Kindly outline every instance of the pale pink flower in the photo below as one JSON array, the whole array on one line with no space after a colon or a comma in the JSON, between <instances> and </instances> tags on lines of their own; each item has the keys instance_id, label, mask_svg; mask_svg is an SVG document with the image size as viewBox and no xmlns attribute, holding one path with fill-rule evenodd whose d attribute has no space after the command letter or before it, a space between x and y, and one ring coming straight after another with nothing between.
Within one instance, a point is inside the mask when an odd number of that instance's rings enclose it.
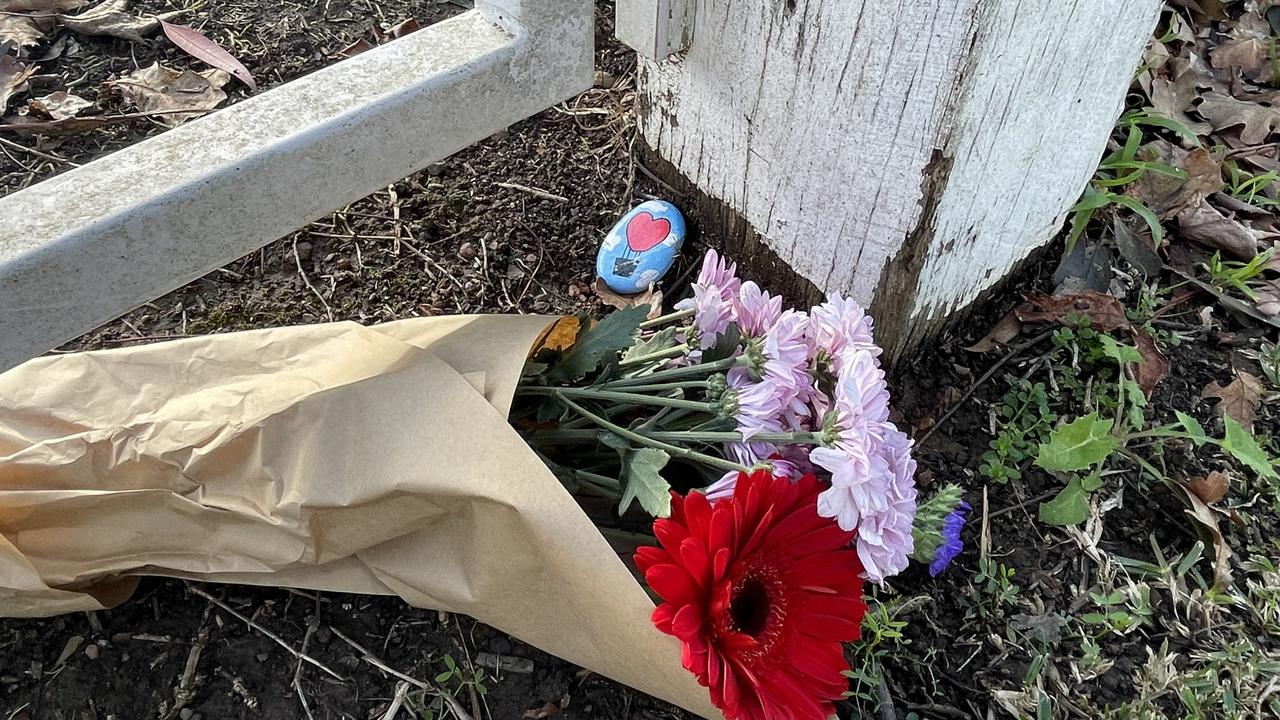
<instances>
[{"instance_id":1,"label":"pale pink flower","mask_svg":"<svg viewBox=\"0 0 1280 720\"><path fill-rule=\"evenodd\" d=\"M764 338L762 375L764 379L772 381L781 393L783 406L790 414L803 416L808 414L808 402L813 390L813 379L809 372L808 353L804 338L808 324L808 314L787 309L767 331Z\"/></svg>"},{"instance_id":2,"label":"pale pink flower","mask_svg":"<svg viewBox=\"0 0 1280 720\"><path fill-rule=\"evenodd\" d=\"M754 281L743 282L736 300L735 309L739 330L744 337L757 338L763 336L778 320L782 313L782 298L773 296L761 290Z\"/></svg>"},{"instance_id":3,"label":"pale pink flower","mask_svg":"<svg viewBox=\"0 0 1280 720\"><path fill-rule=\"evenodd\" d=\"M837 293L826 302L811 309L811 321L807 339L813 356L823 352L834 362L833 370L838 373L841 368L841 356L849 350L862 350L871 353L875 358L883 351L874 343L872 319L858 303Z\"/></svg>"},{"instance_id":4,"label":"pale pink flower","mask_svg":"<svg viewBox=\"0 0 1280 720\"><path fill-rule=\"evenodd\" d=\"M844 361L836 380L834 406L824 418L825 444L836 446L851 452L866 453L883 440L881 429L889 416L889 395L885 377L874 356L869 351L848 349L843 353Z\"/></svg>"},{"instance_id":5,"label":"pale pink flower","mask_svg":"<svg viewBox=\"0 0 1280 720\"><path fill-rule=\"evenodd\" d=\"M887 474L887 492L882 508L862 513L858 524L857 549L868 579L882 585L886 579L904 570L914 549L913 527L917 506L917 491L914 479L916 464L911 455L912 440L891 424L886 423L882 431L885 440L878 450L882 465Z\"/></svg>"},{"instance_id":6,"label":"pale pink flower","mask_svg":"<svg viewBox=\"0 0 1280 720\"><path fill-rule=\"evenodd\" d=\"M771 443L750 442L750 438L760 433L780 432L782 428L781 422L783 394L770 379L755 381L745 372L730 372L727 377L728 387L725 395L737 424L736 428L748 441L726 444L727 453L743 465L751 466L761 459L772 455L776 448Z\"/></svg>"},{"instance_id":7,"label":"pale pink flower","mask_svg":"<svg viewBox=\"0 0 1280 720\"><path fill-rule=\"evenodd\" d=\"M741 284L736 275L736 265L719 256L714 249L709 249L704 256L704 261L697 280L693 285L693 297L682 300L674 306L679 310L694 309L694 323L698 350L715 347L718 338L735 320L735 311Z\"/></svg>"},{"instance_id":8,"label":"pale pink flower","mask_svg":"<svg viewBox=\"0 0 1280 720\"><path fill-rule=\"evenodd\" d=\"M818 512L822 517L834 518L842 530L855 530L866 515L887 510L889 473L885 460L876 454L816 446L810 453L810 461L831 473L831 487L820 494L818 500Z\"/></svg>"}]
</instances>

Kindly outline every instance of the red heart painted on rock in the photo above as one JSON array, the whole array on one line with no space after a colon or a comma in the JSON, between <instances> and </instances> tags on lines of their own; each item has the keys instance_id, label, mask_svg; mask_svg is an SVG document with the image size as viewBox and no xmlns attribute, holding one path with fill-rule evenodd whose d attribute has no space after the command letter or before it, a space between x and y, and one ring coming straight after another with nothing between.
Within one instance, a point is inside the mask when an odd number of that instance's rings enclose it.
<instances>
[{"instance_id":1,"label":"red heart painted on rock","mask_svg":"<svg viewBox=\"0 0 1280 720\"><path fill-rule=\"evenodd\" d=\"M642 212L633 217L628 223L626 229L627 244L630 249L637 252L645 252L662 243L667 237L671 230L671 224L669 220L664 218L656 218L648 212Z\"/></svg>"}]
</instances>

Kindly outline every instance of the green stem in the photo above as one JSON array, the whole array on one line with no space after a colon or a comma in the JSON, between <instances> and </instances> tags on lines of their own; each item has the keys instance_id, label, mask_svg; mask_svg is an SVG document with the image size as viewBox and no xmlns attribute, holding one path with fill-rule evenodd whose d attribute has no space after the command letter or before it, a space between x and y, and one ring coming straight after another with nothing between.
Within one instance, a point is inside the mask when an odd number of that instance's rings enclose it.
<instances>
[{"instance_id":1,"label":"green stem","mask_svg":"<svg viewBox=\"0 0 1280 720\"><path fill-rule=\"evenodd\" d=\"M647 354L623 360L619 364L620 367L633 367L639 365L644 365L655 361L672 358L685 354L688 348L682 345L667 348Z\"/></svg>"},{"instance_id":2,"label":"green stem","mask_svg":"<svg viewBox=\"0 0 1280 720\"><path fill-rule=\"evenodd\" d=\"M695 310L691 308L690 309L678 311L649 320L642 322L639 326L640 329L649 329L660 326L667 323L682 320L688 318L693 317Z\"/></svg>"},{"instance_id":3,"label":"green stem","mask_svg":"<svg viewBox=\"0 0 1280 720\"><path fill-rule=\"evenodd\" d=\"M585 388L554 388L531 387L521 389L521 393L533 395L565 396L635 405L648 405L677 408L713 414L718 412L717 406L710 403L683 399Z\"/></svg>"},{"instance_id":4,"label":"green stem","mask_svg":"<svg viewBox=\"0 0 1280 720\"><path fill-rule=\"evenodd\" d=\"M740 365L745 365L747 359L739 357L737 358L728 358L718 361L669 369L634 378L626 378L605 383L603 387L614 389L628 389L633 386L642 386L679 378L694 377L700 375L708 375Z\"/></svg>"},{"instance_id":5,"label":"green stem","mask_svg":"<svg viewBox=\"0 0 1280 720\"><path fill-rule=\"evenodd\" d=\"M649 440L660 442L695 442L718 443L745 442L766 442L778 444L820 444L820 434L809 432L781 433L759 433L748 438L738 432L696 431L635 431L628 430L628 434L642 436ZM593 430L560 429L534 432L531 436L532 441L548 443L586 443L598 441L600 432Z\"/></svg>"},{"instance_id":6,"label":"green stem","mask_svg":"<svg viewBox=\"0 0 1280 720\"><path fill-rule=\"evenodd\" d=\"M626 386L625 391L631 393L652 392L656 393L679 389L706 389L708 386L708 382L704 380L696 380L694 381L679 381L675 382L646 385L632 385Z\"/></svg>"},{"instance_id":7,"label":"green stem","mask_svg":"<svg viewBox=\"0 0 1280 720\"><path fill-rule=\"evenodd\" d=\"M570 399L562 391L555 394L559 400L579 414L601 427L641 445L665 451L673 456L688 460L705 464L722 470L735 471L747 471L746 467L730 461L701 453L685 448L656 440L618 425L588 410Z\"/></svg>"}]
</instances>

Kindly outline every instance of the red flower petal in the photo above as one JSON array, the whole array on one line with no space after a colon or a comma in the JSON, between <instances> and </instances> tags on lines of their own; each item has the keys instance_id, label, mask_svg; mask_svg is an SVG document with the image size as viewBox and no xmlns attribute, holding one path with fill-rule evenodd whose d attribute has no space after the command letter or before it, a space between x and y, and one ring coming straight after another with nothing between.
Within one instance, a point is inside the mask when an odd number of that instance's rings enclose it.
<instances>
[{"instance_id":1,"label":"red flower petal","mask_svg":"<svg viewBox=\"0 0 1280 720\"><path fill-rule=\"evenodd\" d=\"M674 498L671 518L655 521L654 531L663 547L639 549L636 560L653 590L665 600L653 616L658 628L682 640L681 663L708 689L712 702L731 720L826 720L847 687L841 641L857 638L866 607L862 597L861 565L850 543L855 533L841 531L833 520L817 516L816 504L822 485L811 475L794 482L757 471L740 476L733 495L710 504L702 494Z\"/></svg>"}]
</instances>

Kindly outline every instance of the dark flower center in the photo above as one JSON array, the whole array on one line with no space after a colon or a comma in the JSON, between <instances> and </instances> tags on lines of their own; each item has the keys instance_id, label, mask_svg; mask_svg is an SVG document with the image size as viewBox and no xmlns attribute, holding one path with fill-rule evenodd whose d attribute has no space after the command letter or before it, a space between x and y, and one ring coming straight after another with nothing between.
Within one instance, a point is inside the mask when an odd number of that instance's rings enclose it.
<instances>
[{"instance_id":1,"label":"dark flower center","mask_svg":"<svg viewBox=\"0 0 1280 720\"><path fill-rule=\"evenodd\" d=\"M729 611L735 630L754 637L760 635L765 629L771 613L771 605L768 591L764 583L754 578L749 578L737 587L730 602Z\"/></svg>"}]
</instances>

